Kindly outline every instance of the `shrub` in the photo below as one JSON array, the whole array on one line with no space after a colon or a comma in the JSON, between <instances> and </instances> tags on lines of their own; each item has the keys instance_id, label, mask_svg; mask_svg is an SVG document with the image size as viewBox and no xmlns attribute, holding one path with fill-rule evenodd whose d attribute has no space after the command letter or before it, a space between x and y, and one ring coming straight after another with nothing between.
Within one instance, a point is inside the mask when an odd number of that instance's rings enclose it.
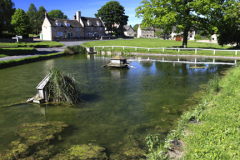
<instances>
[{"instance_id":1,"label":"shrub","mask_svg":"<svg viewBox=\"0 0 240 160\"><path fill-rule=\"evenodd\" d=\"M86 54L87 52L85 48L85 47L79 45L76 45L72 46L67 46L67 47L64 51L64 53L68 55L79 54Z\"/></svg>"}]
</instances>

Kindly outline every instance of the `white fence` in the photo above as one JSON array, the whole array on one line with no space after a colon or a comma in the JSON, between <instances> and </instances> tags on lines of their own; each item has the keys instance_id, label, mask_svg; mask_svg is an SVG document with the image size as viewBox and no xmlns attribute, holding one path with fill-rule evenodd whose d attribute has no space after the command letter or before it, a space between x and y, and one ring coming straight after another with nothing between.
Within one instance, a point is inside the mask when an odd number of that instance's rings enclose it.
<instances>
[{"instance_id":1,"label":"white fence","mask_svg":"<svg viewBox=\"0 0 240 160\"><path fill-rule=\"evenodd\" d=\"M137 51L137 49L147 49L148 51L156 49L162 49L163 52L165 52L165 50L178 50L179 53L180 51L181 50L194 50L196 55L197 53L197 51L200 50L213 51L213 55L217 54L216 53L216 51L235 52L235 55L237 55L238 51L240 51L240 50L226 50L212 49L195 48L166 48L162 47L158 48L153 48L139 47L125 46L94 46L94 51L96 47L101 47L103 50L105 47L108 48L113 48L111 49L118 48L123 48L124 51L126 47L127 48L135 48L135 51Z\"/></svg>"}]
</instances>

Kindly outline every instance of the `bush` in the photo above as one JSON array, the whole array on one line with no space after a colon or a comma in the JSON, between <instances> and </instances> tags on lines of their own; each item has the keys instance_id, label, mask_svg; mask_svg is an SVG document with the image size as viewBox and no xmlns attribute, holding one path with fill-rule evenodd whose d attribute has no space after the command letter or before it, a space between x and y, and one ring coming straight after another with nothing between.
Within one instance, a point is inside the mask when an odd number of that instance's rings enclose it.
<instances>
[{"instance_id":1,"label":"bush","mask_svg":"<svg viewBox=\"0 0 240 160\"><path fill-rule=\"evenodd\" d=\"M64 52L66 55L81 54L86 54L87 53L87 49L86 51L85 47L79 45L75 45L73 46L67 46L67 47L64 51Z\"/></svg>"}]
</instances>

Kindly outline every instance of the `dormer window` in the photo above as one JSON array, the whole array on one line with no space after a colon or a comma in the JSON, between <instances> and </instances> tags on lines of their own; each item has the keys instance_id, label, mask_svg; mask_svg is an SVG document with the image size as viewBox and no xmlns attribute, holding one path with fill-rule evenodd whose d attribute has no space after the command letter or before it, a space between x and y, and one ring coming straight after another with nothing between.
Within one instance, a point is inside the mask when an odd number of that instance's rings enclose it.
<instances>
[{"instance_id":1,"label":"dormer window","mask_svg":"<svg viewBox=\"0 0 240 160\"><path fill-rule=\"evenodd\" d=\"M98 21L96 22L98 26L101 26L101 23Z\"/></svg>"},{"instance_id":2,"label":"dormer window","mask_svg":"<svg viewBox=\"0 0 240 160\"><path fill-rule=\"evenodd\" d=\"M71 23L66 23L66 27L67 25L69 28L70 24Z\"/></svg>"},{"instance_id":3,"label":"dormer window","mask_svg":"<svg viewBox=\"0 0 240 160\"><path fill-rule=\"evenodd\" d=\"M61 23L57 23L57 26L61 26Z\"/></svg>"},{"instance_id":4,"label":"dormer window","mask_svg":"<svg viewBox=\"0 0 240 160\"><path fill-rule=\"evenodd\" d=\"M88 19L87 24L90 26L92 26L92 24Z\"/></svg>"}]
</instances>

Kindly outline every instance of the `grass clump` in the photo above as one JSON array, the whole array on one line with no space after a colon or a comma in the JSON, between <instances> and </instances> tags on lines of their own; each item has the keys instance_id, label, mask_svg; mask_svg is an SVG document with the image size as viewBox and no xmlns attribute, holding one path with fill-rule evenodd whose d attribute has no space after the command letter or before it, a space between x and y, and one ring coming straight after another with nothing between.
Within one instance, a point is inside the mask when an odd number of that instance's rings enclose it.
<instances>
[{"instance_id":1,"label":"grass clump","mask_svg":"<svg viewBox=\"0 0 240 160\"><path fill-rule=\"evenodd\" d=\"M79 98L80 91L77 85L78 84L72 75L68 74L65 73L57 69L53 68L50 71L50 77L48 86L49 94L48 99L49 97L49 101L61 101L66 102L72 105L78 103L80 99Z\"/></svg>"},{"instance_id":2,"label":"grass clump","mask_svg":"<svg viewBox=\"0 0 240 160\"><path fill-rule=\"evenodd\" d=\"M87 52L86 48L82 46L78 45L73 45L75 46L67 46L67 47L64 51L64 52L66 55L81 54L86 54Z\"/></svg>"}]
</instances>

